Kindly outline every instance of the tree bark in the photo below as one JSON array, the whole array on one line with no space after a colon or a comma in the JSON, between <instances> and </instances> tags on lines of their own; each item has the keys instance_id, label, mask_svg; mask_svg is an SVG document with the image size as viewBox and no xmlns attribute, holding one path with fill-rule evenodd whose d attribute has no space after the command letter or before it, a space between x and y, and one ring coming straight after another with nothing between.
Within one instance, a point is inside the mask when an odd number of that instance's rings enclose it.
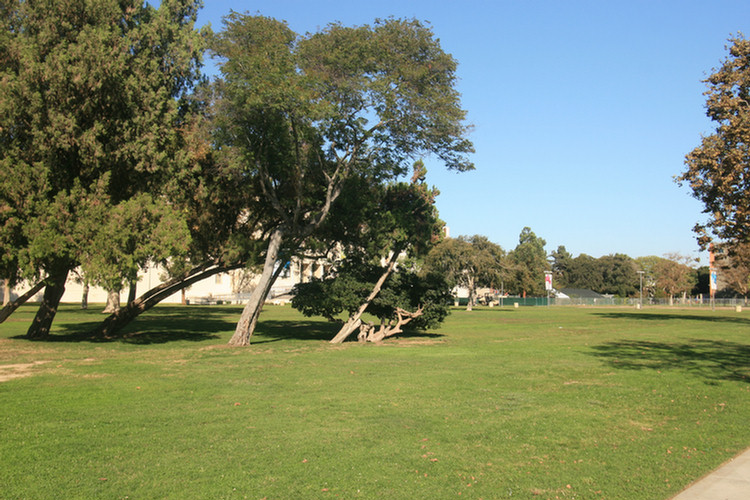
<instances>
[{"instance_id":1,"label":"tree bark","mask_svg":"<svg viewBox=\"0 0 750 500\"><path fill-rule=\"evenodd\" d=\"M469 279L468 286L468 292L469 292L467 304L466 311L472 311L474 303L476 293L474 281L473 279Z\"/></svg>"},{"instance_id":2,"label":"tree bark","mask_svg":"<svg viewBox=\"0 0 750 500\"><path fill-rule=\"evenodd\" d=\"M114 291L110 290L108 293L107 302L105 307L102 313L116 313L120 308L120 291Z\"/></svg>"},{"instance_id":3,"label":"tree bark","mask_svg":"<svg viewBox=\"0 0 750 500\"><path fill-rule=\"evenodd\" d=\"M394 252L390 259L386 269L376 283L365 301L359 308L354 315L350 316L347 321L336 335L330 342L334 344L341 343L362 325L361 317L369 305L379 293L384 283L393 271L400 252Z\"/></svg>"},{"instance_id":4,"label":"tree bark","mask_svg":"<svg viewBox=\"0 0 750 500\"><path fill-rule=\"evenodd\" d=\"M34 285L31 289L15 300L7 304L0 312L0 323L4 322L18 307L26 302L40 291L45 285L45 280L42 280Z\"/></svg>"},{"instance_id":5,"label":"tree bark","mask_svg":"<svg viewBox=\"0 0 750 500\"><path fill-rule=\"evenodd\" d=\"M137 280L132 280L129 284L129 291L127 303L133 302L136 299L137 295Z\"/></svg>"},{"instance_id":6,"label":"tree bark","mask_svg":"<svg viewBox=\"0 0 750 500\"><path fill-rule=\"evenodd\" d=\"M38 311L27 332L26 337L30 339L43 339L49 337L49 332L62 296L65 290L65 285L69 271L66 267L63 271L59 271L49 276L46 283L44 295Z\"/></svg>"},{"instance_id":7,"label":"tree bark","mask_svg":"<svg viewBox=\"0 0 750 500\"><path fill-rule=\"evenodd\" d=\"M388 324L382 323L380 329L376 332L372 325L362 331L360 340L370 342L379 342L386 338L394 335L403 331L402 327L414 319L422 315L424 311L421 306L418 310L413 313L400 308L396 308L396 319Z\"/></svg>"},{"instance_id":8,"label":"tree bark","mask_svg":"<svg viewBox=\"0 0 750 500\"><path fill-rule=\"evenodd\" d=\"M253 291L242 313L234 334L230 340L228 345L239 346L246 346L250 345L250 340L255 329L262 307L275 280L279 273L274 271L278 258L284 234L283 229L277 227L270 236L262 273L259 282Z\"/></svg>"},{"instance_id":9,"label":"tree bark","mask_svg":"<svg viewBox=\"0 0 750 500\"><path fill-rule=\"evenodd\" d=\"M215 274L242 267L244 263L234 265L209 267L213 264L203 264L180 276L172 279L155 287L109 316L95 329L90 333L94 336L106 337L112 336L140 315L171 295Z\"/></svg>"},{"instance_id":10,"label":"tree bark","mask_svg":"<svg viewBox=\"0 0 750 500\"><path fill-rule=\"evenodd\" d=\"M84 281L83 286L82 296L81 303L81 309L85 310L88 309L88 301L89 289L90 289L88 281Z\"/></svg>"}]
</instances>

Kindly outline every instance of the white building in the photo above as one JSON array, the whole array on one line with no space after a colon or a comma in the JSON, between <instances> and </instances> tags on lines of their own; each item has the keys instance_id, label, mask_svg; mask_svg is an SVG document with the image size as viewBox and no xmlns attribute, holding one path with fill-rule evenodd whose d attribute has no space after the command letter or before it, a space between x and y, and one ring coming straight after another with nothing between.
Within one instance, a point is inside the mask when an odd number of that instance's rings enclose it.
<instances>
[{"instance_id":1,"label":"white building","mask_svg":"<svg viewBox=\"0 0 750 500\"><path fill-rule=\"evenodd\" d=\"M190 304L213 303L245 303L257 278L244 269L240 269L214 275L192 285L185 289L185 299ZM308 281L313 277L322 277L326 266L318 261L293 259L286 270L280 275L269 294L268 300L283 304L290 299L289 293L295 284ZM163 282L166 274L162 268L155 266L139 273L136 297ZM75 273L70 273L61 303L82 303L84 286ZM107 291L99 287L91 286L88 293L88 304L98 303L105 304L107 300ZM31 286L27 283L23 283L10 291L11 301L26 292ZM161 302L164 303L182 303L182 292L178 291ZM28 302L41 302L43 290L32 298ZM121 303L127 300L128 287L121 291ZM0 299L4 301L4 292L0 286Z\"/></svg>"}]
</instances>

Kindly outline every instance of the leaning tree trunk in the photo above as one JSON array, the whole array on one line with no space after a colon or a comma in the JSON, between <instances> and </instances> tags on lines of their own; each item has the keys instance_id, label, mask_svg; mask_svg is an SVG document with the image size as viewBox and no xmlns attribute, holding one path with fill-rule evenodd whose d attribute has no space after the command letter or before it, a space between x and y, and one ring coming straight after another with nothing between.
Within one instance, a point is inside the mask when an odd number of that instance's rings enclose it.
<instances>
[{"instance_id":1,"label":"leaning tree trunk","mask_svg":"<svg viewBox=\"0 0 750 500\"><path fill-rule=\"evenodd\" d=\"M230 340L228 345L239 346L248 346L258 320L262 307L275 280L280 273L275 271L280 249L284 234L282 228L276 228L270 236L262 273L259 282L253 291L242 313L234 334ZM280 271L281 267L277 270Z\"/></svg>"},{"instance_id":2,"label":"leaning tree trunk","mask_svg":"<svg viewBox=\"0 0 750 500\"><path fill-rule=\"evenodd\" d=\"M205 264L195 268L190 271L157 286L146 292L142 296L131 302L106 318L98 327L91 332L92 336L103 337L112 336L135 319L142 313L148 310L166 298L202 280L219 273L242 267L244 264L210 267L212 264Z\"/></svg>"},{"instance_id":3,"label":"leaning tree trunk","mask_svg":"<svg viewBox=\"0 0 750 500\"><path fill-rule=\"evenodd\" d=\"M416 312L410 312L400 308L395 309L396 318L387 324L384 321L377 332L371 325L363 328L359 336L360 342L380 342L386 338L397 334L403 331L402 327L414 319L422 315L424 311L423 307L419 307Z\"/></svg>"},{"instance_id":4,"label":"leaning tree trunk","mask_svg":"<svg viewBox=\"0 0 750 500\"><path fill-rule=\"evenodd\" d=\"M26 302L40 291L45 285L45 279L36 284L29 290L21 296L6 305L0 312L0 323L4 322L18 307Z\"/></svg>"},{"instance_id":5,"label":"leaning tree trunk","mask_svg":"<svg viewBox=\"0 0 750 500\"><path fill-rule=\"evenodd\" d=\"M120 291L116 291L110 290L108 293L107 302L105 307L102 313L108 314L115 313L120 309Z\"/></svg>"},{"instance_id":6,"label":"leaning tree trunk","mask_svg":"<svg viewBox=\"0 0 750 500\"><path fill-rule=\"evenodd\" d=\"M26 337L30 339L43 339L49 337L49 332L62 296L65 290L65 285L69 271L66 267L63 272L62 270L50 275L46 283L44 295L38 311L27 332Z\"/></svg>"},{"instance_id":7,"label":"leaning tree trunk","mask_svg":"<svg viewBox=\"0 0 750 500\"><path fill-rule=\"evenodd\" d=\"M132 280L129 284L129 291L127 303L131 303L132 302L136 299L137 295L137 280Z\"/></svg>"},{"instance_id":8,"label":"leaning tree trunk","mask_svg":"<svg viewBox=\"0 0 750 500\"><path fill-rule=\"evenodd\" d=\"M330 342L336 344L341 343L362 325L361 317L374 298L378 295L385 281L392 272L394 268L400 252L394 252L386 269L373 287L373 289L364 302L353 315L349 317L347 321L336 335Z\"/></svg>"}]
</instances>

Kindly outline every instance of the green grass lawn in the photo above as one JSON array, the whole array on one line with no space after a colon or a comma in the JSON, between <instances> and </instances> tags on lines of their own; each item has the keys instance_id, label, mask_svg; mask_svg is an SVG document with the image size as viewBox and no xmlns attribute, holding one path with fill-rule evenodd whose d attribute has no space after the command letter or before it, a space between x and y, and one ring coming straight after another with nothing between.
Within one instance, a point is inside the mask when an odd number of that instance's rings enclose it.
<instances>
[{"instance_id":1,"label":"green grass lawn","mask_svg":"<svg viewBox=\"0 0 750 500\"><path fill-rule=\"evenodd\" d=\"M543 308L455 310L440 330L391 340L380 345L327 344L337 328L326 321L304 318L288 307L266 307L250 348L227 348L240 307L160 306L143 316L120 338L108 341L87 338L86 331L103 317L98 311L62 307L50 342L30 342L22 338L35 310L25 306L0 327L0 435L0 499L80 498L85 499L244 499L502 499L666 499L750 445L750 315L730 310Z\"/></svg>"}]
</instances>

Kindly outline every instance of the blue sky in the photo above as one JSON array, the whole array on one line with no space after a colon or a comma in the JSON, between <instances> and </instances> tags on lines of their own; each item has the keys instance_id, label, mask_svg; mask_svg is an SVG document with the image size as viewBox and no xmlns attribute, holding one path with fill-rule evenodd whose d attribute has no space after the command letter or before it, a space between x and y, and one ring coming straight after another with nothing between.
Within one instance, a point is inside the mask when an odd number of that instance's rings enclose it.
<instances>
[{"instance_id":1,"label":"blue sky","mask_svg":"<svg viewBox=\"0 0 750 500\"><path fill-rule=\"evenodd\" d=\"M473 132L475 171L458 174L428 160L428 182L439 188L438 207L453 236L481 234L509 250L516 246L521 229L527 226L547 241L548 252L563 244L574 255L585 253L595 257L622 252L633 257L678 252L708 261L698 250L691 228L702 218L702 205L672 179L683 171L684 156L700 142L701 135L711 133L713 125L704 115L704 78L726 58L727 38L741 31L750 37L750 4L747 0L619 1L592 0L442 1L277 0L262 2L207 0L198 24L210 23L215 31L221 29L221 18L231 10L258 13L285 21L298 33L314 32L335 20L347 25L370 24L374 19L395 16L429 21L444 50L458 60L459 89Z\"/></svg>"}]
</instances>

